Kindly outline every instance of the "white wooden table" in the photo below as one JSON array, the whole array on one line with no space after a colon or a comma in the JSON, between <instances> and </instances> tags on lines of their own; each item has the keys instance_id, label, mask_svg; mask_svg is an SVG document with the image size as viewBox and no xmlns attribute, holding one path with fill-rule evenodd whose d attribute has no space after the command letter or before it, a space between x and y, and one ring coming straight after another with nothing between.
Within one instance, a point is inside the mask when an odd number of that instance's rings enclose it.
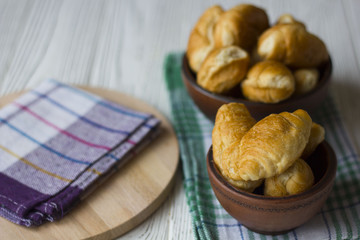
<instances>
[{"instance_id":1,"label":"white wooden table","mask_svg":"<svg viewBox=\"0 0 360 240\"><path fill-rule=\"evenodd\" d=\"M84 0L0 0L0 96L35 86L48 77L55 78L67 83L103 87L130 94L151 104L170 118L170 108L163 75L163 61L166 54L171 51L184 51L189 33L196 20L207 7L220 2L225 9L242 2L233 0L229 1L157 0L112 0L106 1ZM331 90L335 97L356 148L360 153L360 15L360 1L331 1L327 0L311 1L264 1L257 0L252 3L266 9L272 23L281 14L287 12L305 22L310 32L316 33L326 42L334 64ZM177 177L176 186L166 201L151 217L134 229L119 239L192 239L191 218L186 202L180 169Z\"/></svg>"}]
</instances>

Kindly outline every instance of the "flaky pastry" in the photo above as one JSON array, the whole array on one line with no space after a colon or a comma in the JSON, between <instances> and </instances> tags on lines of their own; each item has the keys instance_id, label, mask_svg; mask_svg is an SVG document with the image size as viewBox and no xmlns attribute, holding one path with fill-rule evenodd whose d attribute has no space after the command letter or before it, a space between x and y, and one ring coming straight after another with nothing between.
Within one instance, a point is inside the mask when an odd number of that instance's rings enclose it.
<instances>
[{"instance_id":1,"label":"flaky pastry","mask_svg":"<svg viewBox=\"0 0 360 240\"><path fill-rule=\"evenodd\" d=\"M314 35L306 31L306 29L298 24L280 24L272 27L265 31L259 38L257 48L258 53L263 60L274 60L282 62L288 66L296 68L308 68L317 67L324 62L328 60L329 56L325 45L321 39Z\"/></svg>"},{"instance_id":2,"label":"flaky pastry","mask_svg":"<svg viewBox=\"0 0 360 240\"><path fill-rule=\"evenodd\" d=\"M284 14L282 15L278 18L276 25L277 23L277 25L282 24L297 24L303 27L304 28L306 28L305 24L297 20L290 14Z\"/></svg>"},{"instance_id":3,"label":"flaky pastry","mask_svg":"<svg viewBox=\"0 0 360 240\"><path fill-rule=\"evenodd\" d=\"M226 176L234 180L256 181L260 179L272 177L280 174L292 165L301 155L308 141L312 122L311 118L306 111L300 109L292 113L284 112L277 114L272 114L256 123L242 138L239 145L235 146L233 151L227 153L223 152L221 161L223 172Z\"/></svg>"},{"instance_id":4,"label":"flaky pastry","mask_svg":"<svg viewBox=\"0 0 360 240\"><path fill-rule=\"evenodd\" d=\"M294 71L295 85L295 95L301 95L309 92L315 88L319 80L319 71L315 68L308 68L306 69L299 69Z\"/></svg>"},{"instance_id":5,"label":"flaky pastry","mask_svg":"<svg viewBox=\"0 0 360 240\"><path fill-rule=\"evenodd\" d=\"M219 170L227 181L234 186L242 189L248 191L252 191L262 183L262 181L252 181L234 180L224 175L223 173L221 161L222 161L221 156L224 150L225 151L235 143L240 141L245 133L256 123L255 119L251 117L251 116L247 109L243 104L239 103L228 103L230 104L225 104L220 107L217 113L214 128L212 132L213 156L214 161Z\"/></svg>"},{"instance_id":6,"label":"flaky pastry","mask_svg":"<svg viewBox=\"0 0 360 240\"><path fill-rule=\"evenodd\" d=\"M186 54L191 68L195 73L199 70L202 63L210 51L214 49L214 42L213 33L215 24L218 20L220 16L223 12L223 10L220 6L216 5L207 9L199 19L193 29L191 33L188 41L187 50Z\"/></svg>"},{"instance_id":7,"label":"flaky pastry","mask_svg":"<svg viewBox=\"0 0 360 240\"><path fill-rule=\"evenodd\" d=\"M215 45L216 47L220 47L234 45L238 46L250 52L251 50L256 44L258 38L263 31L269 27L268 18L266 13L263 9L247 4L240 4L223 13L216 24L214 33Z\"/></svg>"},{"instance_id":8,"label":"flaky pastry","mask_svg":"<svg viewBox=\"0 0 360 240\"><path fill-rule=\"evenodd\" d=\"M283 64L279 62L273 61L263 61L254 65L249 71L246 78L242 83L241 86L244 97L250 100L258 102L271 103L277 103L290 97L294 91L295 87L295 81L292 72Z\"/></svg>"},{"instance_id":9,"label":"flaky pastry","mask_svg":"<svg viewBox=\"0 0 360 240\"><path fill-rule=\"evenodd\" d=\"M284 172L279 175L268 178L265 180L264 195L267 196L281 197L296 194L303 192L311 187L314 183L314 176L312 171L309 165L302 159L298 159L297 161Z\"/></svg>"},{"instance_id":10,"label":"flaky pastry","mask_svg":"<svg viewBox=\"0 0 360 240\"><path fill-rule=\"evenodd\" d=\"M306 159L314 152L317 147L325 138L325 129L320 125L314 122L313 121L311 128L309 140L301 156L301 158Z\"/></svg>"},{"instance_id":11,"label":"flaky pastry","mask_svg":"<svg viewBox=\"0 0 360 240\"><path fill-rule=\"evenodd\" d=\"M218 109L212 134L212 139L214 159L215 163L220 166L222 152L227 148L233 143L241 140L243 136L257 121L252 117L247 109L244 104L238 103L230 103L223 105Z\"/></svg>"},{"instance_id":12,"label":"flaky pastry","mask_svg":"<svg viewBox=\"0 0 360 240\"><path fill-rule=\"evenodd\" d=\"M198 72L197 77L197 83L202 87L212 92L217 93L224 93L226 92L241 82L246 74L248 68L249 62L249 57L247 52L236 46L229 46L221 48L215 49L209 53L209 54L205 59Z\"/></svg>"}]
</instances>

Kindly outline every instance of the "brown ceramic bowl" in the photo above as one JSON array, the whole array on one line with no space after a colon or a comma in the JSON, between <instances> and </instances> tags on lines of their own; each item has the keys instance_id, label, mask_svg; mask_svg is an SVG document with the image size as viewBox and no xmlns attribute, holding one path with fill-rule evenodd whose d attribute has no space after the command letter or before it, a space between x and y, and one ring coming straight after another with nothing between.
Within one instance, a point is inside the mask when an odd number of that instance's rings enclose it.
<instances>
[{"instance_id":1,"label":"brown ceramic bowl","mask_svg":"<svg viewBox=\"0 0 360 240\"><path fill-rule=\"evenodd\" d=\"M307 161L313 171L315 178L315 184L308 190L300 194L283 197L267 197L261 194L261 187L255 190L258 194L253 193L249 193L238 189L229 184L222 176L215 165L213 159L212 148L210 148L207 157L207 169L211 185L218 200L226 211L246 227L258 233L275 235L285 233L305 223L320 211L332 188L335 179L337 164L337 160L334 152L329 144L324 141L309 158Z\"/></svg>"},{"instance_id":2,"label":"brown ceramic bowl","mask_svg":"<svg viewBox=\"0 0 360 240\"><path fill-rule=\"evenodd\" d=\"M305 110L311 113L313 111L323 102L327 94L330 81L330 77L332 70L332 63L330 57L328 62L319 68L320 72L320 78L317 87L312 91L301 96L293 97L279 103L273 104L259 103L248 100L243 97L239 86L237 86L226 95L216 94L206 90L198 85L196 82L196 74L190 69L187 58L185 53L182 63L182 78L189 94L195 103L199 108L209 119L214 120L218 109L221 105L232 102L236 102L245 104L251 114L255 119L259 120L272 113L279 113L285 111L294 111L300 108Z\"/></svg>"}]
</instances>

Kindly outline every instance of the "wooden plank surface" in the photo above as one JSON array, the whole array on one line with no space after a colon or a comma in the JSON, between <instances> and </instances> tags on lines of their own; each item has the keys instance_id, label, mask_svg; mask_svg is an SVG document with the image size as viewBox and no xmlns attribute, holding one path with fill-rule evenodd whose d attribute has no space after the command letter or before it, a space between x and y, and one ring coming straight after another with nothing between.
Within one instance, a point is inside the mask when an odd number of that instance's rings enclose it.
<instances>
[{"instance_id":1,"label":"wooden plank surface","mask_svg":"<svg viewBox=\"0 0 360 240\"><path fill-rule=\"evenodd\" d=\"M108 0L104 1L86 0L50 0L46 1L34 0L0 0L0 95L35 86L45 78L52 77L68 83L83 84L103 87L123 92L144 100L157 108L166 116L170 118L170 109L167 92L164 82L162 65L165 55L171 51L181 52L185 49L190 30L202 12L209 6L217 3L228 8L245 1L232 0L216 1L170 0L166 1L158 0ZM360 152L360 38L359 23L360 1L312 0L295 1L281 0L274 1L254 0L253 4L264 7L273 23L280 14L287 12L305 22L309 30L322 38L327 45L334 64L331 92L339 106L347 128L358 152ZM122 237L122 239L193 239L191 220L183 189L181 173L179 172L175 187L164 205L145 222L132 231Z\"/></svg>"}]
</instances>

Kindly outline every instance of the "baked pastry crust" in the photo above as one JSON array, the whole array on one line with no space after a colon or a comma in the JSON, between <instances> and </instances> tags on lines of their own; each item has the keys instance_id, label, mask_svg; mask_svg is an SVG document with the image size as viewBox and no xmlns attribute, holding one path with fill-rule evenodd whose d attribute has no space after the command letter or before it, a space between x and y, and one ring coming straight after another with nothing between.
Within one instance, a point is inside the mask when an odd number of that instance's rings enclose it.
<instances>
[{"instance_id":1,"label":"baked pastry crust","mask_svg":"<svg viewBox=\"0 0 360 240\"><path fill-rule=\"evenodd\" d=\"M301 158L306 159L314 152L317 147L325 138L325 129L320 125L314 122L313 121L311 129L309 140L302 154Z\"/></svg>"},{"instance_id":2,"label":"baked pastry crust","mask_svg":"<svg viewBox=\"0 0 360 240\"><path fill-rule=\"evenodd\" d=\"M223 176L230 184L236 187L249 192L252 192L263 183L264 179L253 180L249 180L235 179L229 177L221 166L223 166L223 161L221 161L221 164L219 168L220 169ZM221 155L221 159L228 156L237 150L240 144L241 140L234 142L229 146L225 148Z\"/></svg>"},{"instance_id":3,"label":"baked pastry crust","mask_svg":"<svg viewBox=\"0 0 360 240\"><path fill-rule=\"evenodd\" d=\"M232 144L241 140L244 135L257 121L252 117L247 109L244 104L238 103L230 103L223 105L218 109L212 134L212 139L214 160L217 166L221 166L221 158L222 152Z\"/></svg>"},{"instance_id":4,"label":"baked pastry crust","mask_svg":"<svg viewBox=\"0 0 360 240\"><path fill-rule=\"evenodd\" d=\"M265 179L264 195L267 196L281 197L300 193L305 191L311 187L314 183L314 176L312 171L309 165L302 159L297 159L295 163L284 172L279 175L269 178Z\"/></svg>"},{"instance_id":5,"label":"baked pastry crust","mask_svg":"<svg viewBox=\"0 0 360 240\"><path fill-rule=\"evenodd\" d=\"M301 26L306 29L306 28L305 24L297 20L290 14L284 14L282 15L278 18L278 19L276 23L277 25L282 24L297 24Z\"/></svg>"},{"instance_id":6,"label":"baked pastry crust","mask_svg":"<svg viewBox=\"0 0 360 240\"><path fill-rule=\"evenodd\" d=\"M210 51L214 49L214 42L213 33L215 24L218 20L220 16L224 11L220 6L214 5L206 10L196 23L191 33L188 41L187 50L186 54L191 68L194 72L198 72L202 63Z\"/></svg>"},{"instance_id":7,"label":"baked pastry crust","mask_svg":"<svg viewBox=\"0 0 360 240\"><path fill-rule=\"evenodd\" d=\"M255 181L260 179L272 177L280 174L292 165L301 155L309 139L312 122L311 118L306 111L300 109L292 113L284 112L277 114L272 114L256 123L242 138L239 145L230 152L223 152L222 157L222 168L226 176L234 180L250 180Z\"/></svg>"},{"instance_id":8,"label":"baked pastry crust","mask_svg":"<svg viewBox=\"0 0 360 240\"><path fill-rule=\"evenodd\" d=\"M251 52L251 50L256 44L258 38L263 31L269 27L268 17L266 13L263 9L247 4L240 4L223 13L216 24L214 33L215 45L216 47L220 47L234 45L238 46L244 49L249 52Z\"/></svg>"},{"instance_id":9,"label":"baked pastry crust","mask_svg":"<svg viewBox=\"0 0 360 240\"><path fill-rule=\"evenodd\" d=\"M309 92L315 88L319 80L319 71L315 68L306 68L304 69L299 69L294 71L295 85L295 95L301 95Z\"/></svg>"},{"instance_id":10,"label":"baked pastry crust","mask_svg":"<svg viewBox=\"0 0 360 240\"><path fill-rule=\"evenodd\" d=\"M324 62L328 60L329 56L325 45L321 39L314 35L306 31L306 29L298 24L280 24L274 26L267 30L260 36L257 47L258 53L263 60L274 60L279 61L290 67L297 68L308 68L317 67Z\"/></svg>"},{"instance_id":11,"label":"baked pastry crust","mask_svg":"<svg viewBox=\"0 0 360 240\"><path fill-rule=\"evenodd\" d=\"M250 69L245 80L242 82L241 86L244 97L250 100L258 102L271 103L277 103L290 97L295 89L295 81L292 72L283 64L279 62L273 61L264 61L256 64Z\"/></svg>"},{"instance_id":12,"label":"baked pastry crust","mask_svg":"<svg viewBox=\"0 0 360 240\"><path fill-rule=\"evenodd\" d=\"M197 83L203 88L215 93L224 93L226 92L242 81L245 76L248 69L249 61L249 56L247 52L236 46L229 46L221 48L215 49L211 51L204 61L199 70L197 76Z\"/></svg>"},{"instance_id":13,"label":"baked pastry crust","mask_svg":"<svg viewBox=\"0 0 360 240\"><path fill-rule=\"evenodd\" d=\"M228 148L239 143L243 136L256 122L254 118L253 119L244 104L238 103L228 103L230 104L225 104L220 107L217 113L214 128L212 132L213 156L214 161L219 170L222 174L225 179L232 185L238 188L251 192L262 183L262 180L258 181L252 181L234 180L224 175L223 173L221 161L222 161L222 155L224 151L233 151Z\"/></svg>"}]
</instances>

